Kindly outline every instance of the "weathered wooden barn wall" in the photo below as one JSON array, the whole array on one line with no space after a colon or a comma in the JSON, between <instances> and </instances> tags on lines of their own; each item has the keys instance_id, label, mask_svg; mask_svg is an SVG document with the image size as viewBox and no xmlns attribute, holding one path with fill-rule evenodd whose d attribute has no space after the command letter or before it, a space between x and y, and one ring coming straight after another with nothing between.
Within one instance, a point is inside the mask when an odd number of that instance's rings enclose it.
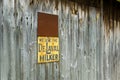
<instances>
[{"instance_id":1,"label":"weathered wooden barn wall","mask_svg":"<svg viewBox=\"0 0 120 80\"><path fill-rule=\"evenodd\" d=\"M106 5L105 6L106 1L104 4L104 11L103 9L104 15L104 29L105 33L104 36L105 34L104 40L105 38L104 43L104 55L103 59L104 59L103 63L106 70L104 70L104 74L107 75L103 78L106 80L120 80L120 68L119 70L120 66L120 60L119 62L120 54L120 3L119 5L116 3L114 3L114 4L110 2Z\"/></svg>"},{"instance_id":2,"label":"weathered wooden barn wall","mask_svg":"<svg viewBox=\"0 0 120 80\"><path fill-rule=\"evenodd\" d=\"M0 80L120 80L120 59L119 61L120 55L120 13L119 9L110 9L107 7L103 8L103 5L100 5L100 7L90 7L86 5L81 4L73 3L69 1L61 0L0 0ZM60 48L60 62L49 63L45 64L37 64L37 12L44 12L46 13L58 15L59 19L59 28ZM113 13L109 12L113 11ZM102 0L101 3L103 3Z\"/></svg>"}]
</instances>

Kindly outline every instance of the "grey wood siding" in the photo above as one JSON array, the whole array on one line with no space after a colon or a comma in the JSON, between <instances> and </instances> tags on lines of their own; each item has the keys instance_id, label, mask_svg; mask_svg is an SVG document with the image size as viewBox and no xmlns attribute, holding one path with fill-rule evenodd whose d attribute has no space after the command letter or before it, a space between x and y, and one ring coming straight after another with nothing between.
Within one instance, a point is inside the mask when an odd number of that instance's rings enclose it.
<instances>
[{"instance_id":1,"label":"grey wood siding","mask_svg":"<svg viewBox=\"0 0 120 80\"><path fill-rule=\"evenodd\" d=\"M90 7L64 0L0 0L0 80L120 80L120 24L120 11L114 10L115 9L110 10L105 8L103 11L103 6L101 3L101 8ZM41 12L58 15L59 19L59 28L60 48L60 62L49 63L43 64L37 64L37 12ZM110 13L110 11L112 11L115 13Z\"/></svg>"}]
</instances>

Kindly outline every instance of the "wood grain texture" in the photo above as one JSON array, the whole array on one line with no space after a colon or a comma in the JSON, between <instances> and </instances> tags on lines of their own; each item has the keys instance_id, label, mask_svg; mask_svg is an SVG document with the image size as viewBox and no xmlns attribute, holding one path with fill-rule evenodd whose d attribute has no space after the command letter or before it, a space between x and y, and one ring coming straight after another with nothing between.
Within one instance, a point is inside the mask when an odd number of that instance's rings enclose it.
<instances>
[{"instance_id":1,"label":"wood grain texture","mask_svg":"<svg viewBox=\"0 0 120 80\"><path fill-rule=\"evenodd\" d=\"M101 8L97 7L97 8L80 4L75 3L67 0L0 0L0 80L120 80L120 58L120 12L116 7L108 6L103 7L103 1L101 1ZM60 62L49 63L43 64L37 64L37 28L38 20L37 22L38 16L38 12L48 13L49 14L58 15L58 28L60 43ZM85 4L88 3L82 0L80 0Z\"/></svg>"},{"instance_id":2,"label":"wood grain texture","mask_svg":"<svg viewBox=\"0 0 120 80\"><path fill-rule=\"evenodd\" d=\"M2 48L3 50L3 0L1 0L0 7L0 80L1 80L1 75L2 73L1 71L2 67L1 69L2 58L1 60L3 51Z\"/></svg>"}]
</instances>

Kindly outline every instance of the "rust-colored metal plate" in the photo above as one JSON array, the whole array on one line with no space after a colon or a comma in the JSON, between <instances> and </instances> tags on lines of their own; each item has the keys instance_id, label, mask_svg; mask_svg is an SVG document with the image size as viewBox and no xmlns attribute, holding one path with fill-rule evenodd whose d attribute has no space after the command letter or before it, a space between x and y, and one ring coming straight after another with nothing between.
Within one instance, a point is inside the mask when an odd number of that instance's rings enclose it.
<instances>
[{"instance_id":1,"label":"rust-colored metal plate","mask_svg":"<svg viewBox=\"0 0 120 80\"><path fill-rule=\"evenodd\" d=\"M54 37L58 37L58 16L57 15L53 15L44 13L40 13L39 11L38 16L38 28L37 35L40 36Z\"/></svg>"}]
</instances>

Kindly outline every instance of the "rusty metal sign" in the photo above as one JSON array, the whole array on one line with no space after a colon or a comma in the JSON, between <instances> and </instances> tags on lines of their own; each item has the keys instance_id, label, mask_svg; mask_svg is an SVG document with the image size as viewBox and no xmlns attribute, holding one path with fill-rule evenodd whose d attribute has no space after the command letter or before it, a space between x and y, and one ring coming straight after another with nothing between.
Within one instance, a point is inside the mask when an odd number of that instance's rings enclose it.
<instances>
[{"instance_id":1,"label":"rusty metal sign","mask_svg":"<svg viewBox=\"0 0 120 80\"><path fill-rule=\"evenodd\" d=\"M38 37L38 63L42 63L49 62L59 61L59 41L58 37Z\"/></svg>"},{"instance_id":2,"label":"rusty metal sign","mask_svg":"<svg viewBox=\"0 0 120 80\"><path fill-rule=\"evenodd\" d=\"M38 63L42 63L53 62L59 61L59 45L58 30L58 16L56 15L47 14L43 13L38 13L38 32L37 30L38 38L37 36L38 42L37 40L38 44Z\"/></svg>"}]
</instances>

